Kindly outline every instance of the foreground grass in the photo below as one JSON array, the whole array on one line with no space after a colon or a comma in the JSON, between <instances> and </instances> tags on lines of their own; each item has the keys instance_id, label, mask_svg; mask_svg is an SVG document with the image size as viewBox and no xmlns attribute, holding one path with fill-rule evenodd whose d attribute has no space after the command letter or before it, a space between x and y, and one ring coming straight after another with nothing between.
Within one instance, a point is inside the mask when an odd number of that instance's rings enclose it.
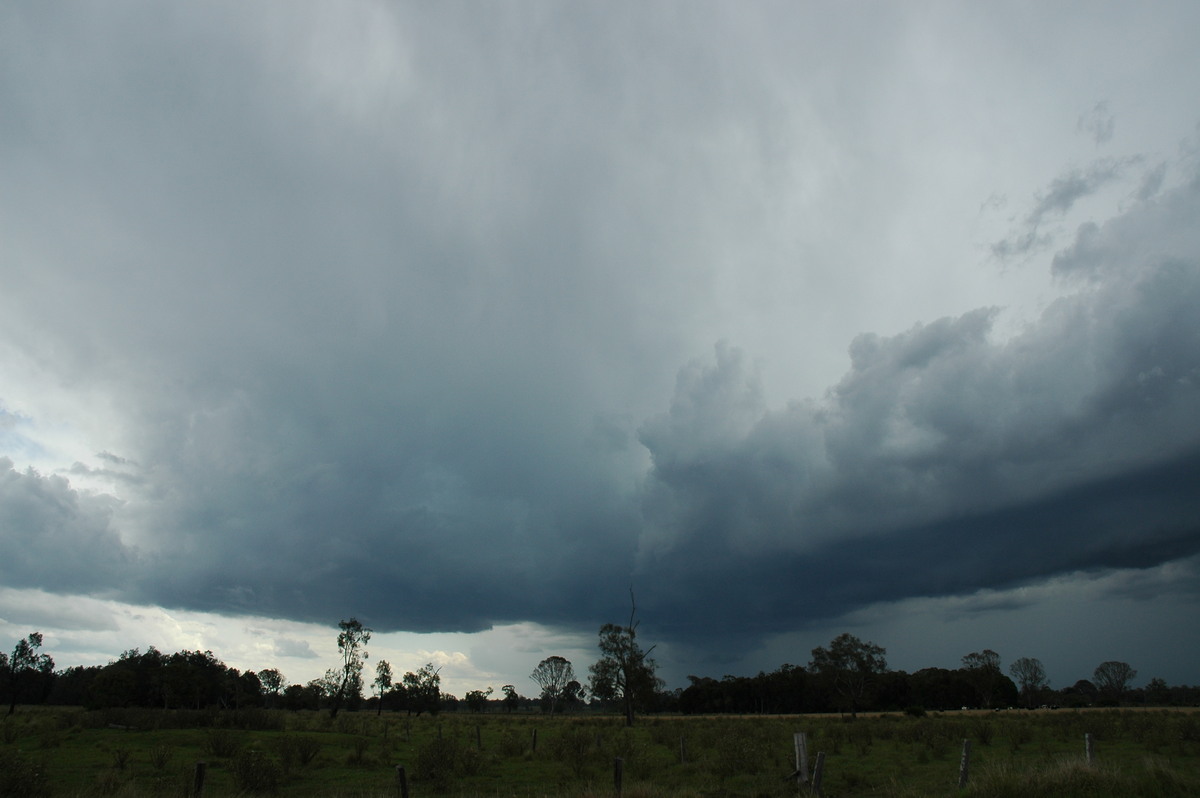
<instances>
[{"instance_id":1,"label":"foreground grass","mask_svg":"<svg viewBox=\"0 0 1200 798\"><path fill-rule=\"evenodd\" d=\"M614 795L614 759L623 760L623 795L629 798L710 798L716 796L794 796L793 732L805 731L811 754L826 753L822 789L826 796L1131 796L1200 796L1200 716L1186 712L1152 711L956 713L920 718L891 715L847 721L822 717L645 717L635 729L624 729L619 718L464 715L412 718L396 715L293 713L260 710L215 712L140 710L87 712L31 708L0 725L0 796L189 796L197 762L206 762L205 796L263 795L372 797L397 795L396 765L404 765L411 795L593 798ZM960 755L964 739L973 741L968 789L958 789ZM1096 762L1088 766L1083 757L1085 732L1096 740Z\"/></svg>"}]
</instances>

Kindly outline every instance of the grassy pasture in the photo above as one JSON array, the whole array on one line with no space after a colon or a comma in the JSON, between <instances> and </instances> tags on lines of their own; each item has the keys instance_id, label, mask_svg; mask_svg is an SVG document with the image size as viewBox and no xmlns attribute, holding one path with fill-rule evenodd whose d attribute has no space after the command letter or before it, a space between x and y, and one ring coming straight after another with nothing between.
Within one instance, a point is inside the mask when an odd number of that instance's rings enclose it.
<instances>
[{"instance_id":1,"label":"grassy pasture","mask_svg":"<svg viewBox=\"0 0 1200 798\"><path fill-rule=\"evenodd\" d=\"M212 712L27 708L0 724L0 796L189 796L197 761L208 762L205 795L397 796L395 765L405 765L411 796L613 796L613 759L623 759L623 795L637 798L699 796L793 796L793 732L806 731L811 762L824 751L823 793L827 796L1200 796L1200 713L1158 710L955 712L928 716L880 715L849 721L836 717L644 717L634 729L624 729L619 718L606 716L554 717L457 714L412 719L399 715L300 713L259 710ZM968 789L957 788L963 739L972 740ZM1096 761L1090 768L1084 760L1084 734L1094 738Z\"/></svg>"}]
</instances>

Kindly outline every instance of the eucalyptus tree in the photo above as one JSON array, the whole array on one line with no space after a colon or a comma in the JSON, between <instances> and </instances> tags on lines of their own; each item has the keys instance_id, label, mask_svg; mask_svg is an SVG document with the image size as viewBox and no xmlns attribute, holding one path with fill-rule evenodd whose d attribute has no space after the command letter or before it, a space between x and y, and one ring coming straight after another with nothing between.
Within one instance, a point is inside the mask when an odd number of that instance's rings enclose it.
<instances>
[{"instance_id":1,"label":"eucalyptus tree","mask_svg":"<svg viewBox=\"0 0 1200 798\"><path fill-rule=\"evenodd\" d=\"M874 687L876 679L887 670L884 648L868 641L864 641L848 633L844 633L832 640L828 648L818 647L813 649L809 668L829 681L833 690L842 700L844 706L848 706L851 717L855 717Z\"/></svg>"},{"instance_id":2,"label":"eucalyptus tree","mask_svg":"<svg viewBox=\"0 0 1200 798\"><path fill-rule=\"evenodd\" d=\"M961 660L968 679L976 689L981 706L991 709L994 696L1000 681L1003 677L1001 670L1001 658L996 652L985 648L983 651L967 654Z\"/></svg>"},{"instance_id":3,"label":"eucalyptus tree","mask_svg":"<svg viewBox=\"0 0 1200 798\"><path fill-rule=\"evenodd\" d=\"M647 703L662 683L655 675L657 663L649 657L655 646L643 651L637 641L636 604L631 590L631 613L628 625L604 624L599 631L601 658L590 666L590 683L592 695L602 700L621 700L623 707L627 726L634 725L635 707Z\"/></svg>"},{"instance_id":4,"label":"eucalyptus tree","mask_svg":"<svg viewBox=\"0 0 1200 798\"><path fill-rule=\"evenodd\" d=\"M376 670L376 675L373 686L378 693L379 699L377 715L381 715L385 696L388 690L392 687L393 679L393 672L389 662L386 660L381 660L377 663Z\"/></svg>"},{"instance_id":5,"label":"eucalyptus tree","mask_svg":"<svg viewBox=\"0 0 1200 798\"><path fill-rule=\"evenodd\" d=\"M403 677L402 682L406 695L407 710L410 714L415 711L418 716L423 712L428 711L431 715L435 715L439 712L441 703L440 682L440 670L430 662L420 668L415 672L407 672Z\"/></svg>"},{"instance_id":6,"label":"eucalyptus tree","mask_svg":"<svg viewBox=\"0 0 1200 798\"><path fill-rule=\"evenodd\" d=\"M331 691L332 702L330 707L331 717L335 717L347 699L361 698L363 661L369 656L364 646L369 642L372 630L366 627L354 617L339 623L340 632L337 639L338 648L342 658L340 669L331 669L327 674L327 682Z\"/></svg>"},{"instance_id":7,"label":"eucalyptus tree","mask_svg":"<svg viewBox=\"0 0 1200 798\"><path fill-rule=\"evenodd\" d=\"M1093 681L1100 692L1105 693L1114 701L1119 703L1121 697L1138 673L1128 663L1117 661L1106 661L1096 668L1093 675Z\"/></svg>"},{"instance_id":8,"label":"eucalyptus tree","mask_svg":"<svg viewBox=\"0 0 1200 798\"><path fill-rule=\"evenodd\" d=\"M1025 701L1027 707L1032 707L1035 699L1039 692L1049 686L1045 669L1039 659L1027 657L1021 657L1013 662L1010 666L1010 673L1019 686L1021 695Z\"/></svg>"},{"instance_id":9,"label":"eucalyptus tree","mask_svg":"<svg viewBox=\"0 0 1200 798\"><path fill-rule=\"evenodd\" d=\"M43 635L39 632L32 632L26 638L18 640L10 657L0 652L0 671L5 678L10 697L10 704L8 715L14 714L21 690L30 675L37 674L48 676L53 673L54 661L48 654L38 654L43 642Z\"/></svg>"},{"instance_id":10,"label":"eucalyptus tree","mask_svg":"<svg viewBox=\"0 0 1200 798\"><path fill-rule=\"evenodd\" d=\"M278 669L272 668L262 670L258 673L258 677L271 705L276 703L280 694L287 685L285 677Z\"/></svg>"},{"instance_id":11,"label":"eucalyptus tree","mask_svg":"<svg viewBox=\"0 0 1200 798\"><path fill-rule=\"evenodd\" d=\"M559 700L565 697L566 688L575 678L572 663L563 657L555 655L542 660L531 674L530 678L542 689L542 699L547 703L550 714L554 714Z\"/></svg>"}]
</instances>

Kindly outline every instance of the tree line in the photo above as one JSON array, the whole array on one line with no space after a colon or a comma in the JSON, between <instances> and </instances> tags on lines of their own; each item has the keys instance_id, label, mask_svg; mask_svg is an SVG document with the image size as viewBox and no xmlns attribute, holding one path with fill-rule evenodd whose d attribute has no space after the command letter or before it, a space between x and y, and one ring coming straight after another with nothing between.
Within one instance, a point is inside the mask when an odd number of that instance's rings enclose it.
<instances>
[{"instance_id":1,"label":"tree line","mask_svg":"<svg viewBox=\"0 0 1200 798\"><path fill-rule=\"evenodd\" d=\"M53 657L41 651L43 636L35 631L17 642L11 653L0 652L0 697L13 713L18 703L76 705L94 709L114 707L154 707L166 709L271 708L294 710L361 710L435 714L445 711L547 712L619 711L630 726L640 713L675 712L688 714L749 713L775 714L882 711L920 712L946 709L1057 706L1200 705L1200 687L1170 686L1157 677L1141 688L1131 687L1138 672L1125 662L1101 662L1090 678L1053 690L1039 659L1021 656L1004 669L999 654L987 649L965 655L959 669L927 668L911 673L888 668L884 648L849 634L838 635L829 645L815 648L807 666L787 665L755 676L689 677L688 687L669 691L657 676L657 664L639 641L635 604L626 625L607 623L599 630L599 659L589 667L586 685L576 678L572 662L556 654L540 661L529 676L540 689L538 697L525 698L509 683L494 697L493 687L468 691L462 699L441 691L439 669L431 663L397 678L388 661L379 660L369 685L366 664L371 630L354 618L339 623L339 662L322 677L303 684L290 684L277 668L243 672L224 664L210 651L181 651L167 655L153 647L126 651L105 666L77 666L55 671Z\"/></svg>"}]
</instances>

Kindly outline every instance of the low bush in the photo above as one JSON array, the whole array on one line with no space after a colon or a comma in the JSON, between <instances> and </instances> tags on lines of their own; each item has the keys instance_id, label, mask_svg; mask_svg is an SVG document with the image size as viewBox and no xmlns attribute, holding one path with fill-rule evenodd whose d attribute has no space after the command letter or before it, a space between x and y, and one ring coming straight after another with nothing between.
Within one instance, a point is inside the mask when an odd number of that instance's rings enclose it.
<instances>
[{"instance_id":1,"label":"low bush","mask_svg":"<svg viewBox=\"0 0 1200 798\"><path fill-rule=\"evenodd\" d=\"M52 794L43 765L18 751L10 749L0 749L0 796L19 796L31 798L39 798Z\"/></svg>"},{"instance_id":2,"label":"low bush","mask_svg":"<svg viewBox=\"0 0 1200 798\"><path fill-rule=\"evenodd\" d=\"M241 748L241 740L235 733L227 729L219 728L210 728L205 734L202 749L211 756L221 758L227 758L235 756Z\"/></svg>"},{"instance_id":3,"label":"low bush","mask_svg":"<svg viewBox=\"0 0 1200 798\"><path fill-rule=\"evenodd\" d=\"M257 793L275 793L280 789L282 781L282 769L275 760L258 750L245 750L237 755L231 764L230 771L237 787L244 792Z\"/></svg>"},{"instance_id":4,"label":"low bush","mask_svg":"<svg viewBox=\"0 0 1200 798\"><path fill-rule=\"evenodd\" d=\"M445 788L453 778L476 775L482 768L483 761L479 752L473 748L466 747L453 738L436 738L429 742L418 751L415 776L439 789Z\"/></svg>"},{"instance_id":5,"label":"low bush","mask_svg":"<svg viewBox=\"0 0 1200 798\"><path fill-rule=\"evenodd\" d=\"M287 770L307 766L316 758L322 747L321 741L314 736L306 735L285 734L275 738L275 748L281 764Z\"/></svg>"}]
</instances>

